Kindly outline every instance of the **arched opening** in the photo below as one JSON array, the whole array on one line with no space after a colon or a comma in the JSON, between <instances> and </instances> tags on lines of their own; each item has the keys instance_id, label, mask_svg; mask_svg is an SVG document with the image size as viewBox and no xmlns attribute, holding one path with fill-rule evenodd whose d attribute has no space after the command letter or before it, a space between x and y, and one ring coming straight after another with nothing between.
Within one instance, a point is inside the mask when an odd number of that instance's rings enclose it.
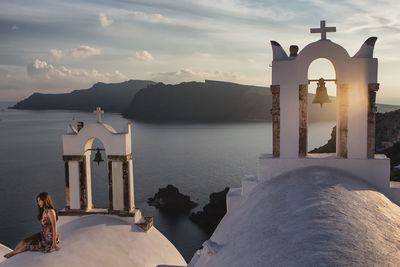
<instances>
[{"instance_id":1,"label":"arched opening","mask_svg":"<svg viewBox=\"0 0 400 267\"><path fill-rule=\"evenodd\" d=\"M320 58L311 62L308 69L308 80L315 80L309 83L308 88L308 93L309 93L307 101L308 131L307 137L308 151L312 153L336 153L336 133L333 129L336 125L337 105L337 101L336 97L337 89L336 83L332 81L325 83L329 97L332 102L321 105L312 103L315 97L317 86L317 82L314 81L322 78L326 80L336 80L336 72L334 66L330 60L324 58Z\"/></svg>"},{"instance_id":2,"label":"arched opening","mask_svg":"<svg viewBox=\"0 0 400 267\"><path fill-rule=\"evenodd\" d=\"M92 138L86 143L85 148L87 178L89 176L87 188L88 192L88 199L89 209L108 209L109 203L109 185L108 170L107 155L103 143L98 138ZM99 152L103 161L99 162L94 162L97 152L97 148L100 148Z\"/></svg>"}]
</instances>

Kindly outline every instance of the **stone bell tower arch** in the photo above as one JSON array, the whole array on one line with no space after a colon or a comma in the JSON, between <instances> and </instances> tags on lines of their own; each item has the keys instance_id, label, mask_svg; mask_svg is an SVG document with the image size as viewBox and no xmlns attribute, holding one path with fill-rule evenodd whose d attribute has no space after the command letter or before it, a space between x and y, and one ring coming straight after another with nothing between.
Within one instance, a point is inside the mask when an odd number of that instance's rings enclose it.
<instances>
[{"instance_id":1,"label":"stone bell tower arch","mask_svg":"<svg viewBox=\"0 0 400 267\"><path fill-rule=\"evenodd\" d=\"M135 210L134 195L133 170L131 143L131 125L128 123L124 132L119 133L109 125L102 122L101 119L102 110L97 107L97 123L86 124L79 131L70 125L67 133L63 137L63 158L65 162L66 198L66 211L73 211L88 212L94 209L92 202L90 161L91 149L93 141L97 138L103 143L107 156L109 184L109 200L108 213L131 213Z\"/></svg>"},{"instance_id":2,"label":"stone bell tower arch","mask_svg":"<svg viewBox=\"0 0 400 267\"><path fill-rule=\"evenodd\" d=\"M273 153L264 153L259 156L258 170L257 175L246 175L242 180L242 188L231 188L227 194L227 212L234 209L249 195L255 187L288 172L304 168L321 166L349 174L367 182L400 206L400 183L390 181L390 161L385 155L375 154L375 97L379 87L377 80L377 72L378 60L373 58L373 54L376 37L369 37L354 56L350 56L344 48L326 38L326 33L335 31L335 27L326 27L323 20L319 29L311 29L311 33L321 33L321 39L306 46L297 54L298 46L290 46L290 57L276 41L271 41L273 54L272 69L272 84L270 88L272 93ZM325 58L333 64L335 70L338 102L336 120L337 129L336 154L307 154L307 115L308 71L310 63L319 58Z\"/></svg>"},{"instance_id":3,"label":"stone bell tower arch","mask_svg":"<svg viewBox=\"0 0 400 267\"><path fill-rule=\"evenodd\" d=\"M321 40L315 42L308 45L297 55L288 56L280 45L276 41L271 41L273 51L272 74L272 82L271 89L273 96L273 139L274 157L307 157L307 120L306 116L308 83L307 76L308 68L312 61L321 58L325 58L333 64L336 74L337 96L338 100L337 117L337 156L353 158L373 158L374 152L374 135L371 129L375 129L374 121L375 113L375 100L374 96L379 87L377 80L377 59L373 57L373 49L377 37L370 37L364 44L358 53L351 57L344 48L326 38L326 28L334 32L334 27L325 28L325 23L321 21L321 29L311 29L311 32L321 32Z\"/></svg>"},{"instance_id":4,"label":"stone bell tower arch","mask_svg":"<svg viewBox=\"0 0 400 267\"><path fill-rule=\"evenodd\" d=\"M285 50L275 41L271 41L273 54L272 69L272 83L271 87L272 97L273 139L273 154L260 154L257 176L247 176L243 179L241 195L245 195L256 185L292 170L314 166L322 166L346 172L356 176L374 186L394 202L400 205L400 184L390 181L390 160L384 155L375 154L375 120L376 108L375 101L376 93L379 89L377 78L378 59L373 57L374 47L377 37L370 37L364 42L358 52L352 56L341 46L327 39L326 33L335 31L335 27L326 27L323 20L319 29L311 29L311 33L321 33L321 39L307 45L297 54L298 47L292 46L290 56L286 54ZM329 60L335 69L337 94L336 123L336 154L307 154L307 146L308 123L307 118L308 70L309 66L315 59L323 58ZM233 188L228 202L233 208L238 194Z\"/></svg>"}]
</instances>

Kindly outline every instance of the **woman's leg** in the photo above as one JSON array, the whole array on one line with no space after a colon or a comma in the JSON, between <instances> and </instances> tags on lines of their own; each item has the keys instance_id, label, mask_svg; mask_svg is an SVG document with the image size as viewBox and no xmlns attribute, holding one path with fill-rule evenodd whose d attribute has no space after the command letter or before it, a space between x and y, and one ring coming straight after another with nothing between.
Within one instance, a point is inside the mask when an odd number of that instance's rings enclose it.
<instances>
[{"instance_id":1,"label":"woman's leg","mask_svg":"<svg viewBox=\"0 0 400 267\"><path fill-rule=\"evenodd\" d=\"M12 257L13 256L17 254L21 253L28 250L26 246L24 241L22 241L22 244L16 248L13 252L13 253Z\"/></svg>"},{"instance_id":2,"label":"woman's leg","mask_svg":"<svg viewBox=\"0 0 400 267\"><path fill-rule=\"evenodd\" d=\"M25 244L25 240L21 240L23 241L20 241L14 249L15 250L23 246L25 246L26 242Z\"/></svg>"},{"instance_id":3,"label":"woman's leg","mask_svg":"<svg viewBox=\"0 0 400 267\"><path fill-rule=\"evenodd\" d=\"M28 244L30 244L40 242L40 233L37 233L25 239L18 243L14 250L4 255L4 257L9 258L23 252L28 250Z\"/></svg>"},{"instance_id":4,"label":"woman's leg","mask_svg":"<svg viewBox=\"0 0 400 267\"><path fill-rule=\"evenodd\" d=\"M14 250L4 255L4 257L9 258L23 252L27 250L25 241L23 240L24 241L19 242L17 246L16 246Z\"/></svg>"},{"instance_id":5,"label":"woman's leg","mask_svg":"<svg viewBox=\"0 0 400 267\"><path fill-rule=\"evenodd\" d=\"M8 258L12 258L11 257L28 250L24 244L24 241L21 241L14 250L4 255L4 257Z\"/></svg>"},{"instance_id":6,"label":"woman's leg","mask_svg":"<svg viewBox=\"0 0 400 267\"><path fill-rule=\"evenodd\" d=\"M15 256L14 251L19 249L23 246L24 246L25 243L23 239L22 241L20 241L14 249L14 250L4 255L4 257L9 258L13 256L14 254Z\"/></svg>"}]
</instances>

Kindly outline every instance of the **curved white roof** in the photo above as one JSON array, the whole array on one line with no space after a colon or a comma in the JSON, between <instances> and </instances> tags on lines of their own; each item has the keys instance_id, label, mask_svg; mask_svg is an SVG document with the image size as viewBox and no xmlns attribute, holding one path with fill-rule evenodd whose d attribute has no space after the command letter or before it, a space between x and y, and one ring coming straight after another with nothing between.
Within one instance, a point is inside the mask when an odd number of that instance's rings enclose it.
<instances>
[{"instance_id":1,"label":"curved white roof","mask_svg":"<svg viewBox=\"0 0 400 267\"><path fill-rule=\"evenodd\" d=\"M242 266L317 266L321 265L336 266L397 266L400 261L400 208L371 186L349 174L325 168L312 167L294 171L260 184L239 203L237 207L226 214L209 241L203 243L203 249L197 252L188 266Z\"/></svg>"},{"instance_id":2,"label":"curved white roof","mask_svg":"<svg viewBox=\"0 0 400 267\"><path fill-rule=\"evenodd\" d=\"M186 262L173 245L154 227L145 232L135 225L127 222L133 218L122 218L117 216L107 215L89 215L81 217L60 217L59 222L60 244L61 250L49 253L33 252L28 252L22 253L0 263L0 266L100 266L153 266L186 266Z\"/></svg>"},{"instance_id":3,"label":"curved white roof","mask_svg":"<svg viewBox=\"0 0 400 267\"><path fill-rule=\"evenodd\" d=\"M7 259L2 256L6 254L7 254L7 253L12 251L11 249L1 244L0 245L0 263L5 260Z\"/></svg>"}]
</instances>

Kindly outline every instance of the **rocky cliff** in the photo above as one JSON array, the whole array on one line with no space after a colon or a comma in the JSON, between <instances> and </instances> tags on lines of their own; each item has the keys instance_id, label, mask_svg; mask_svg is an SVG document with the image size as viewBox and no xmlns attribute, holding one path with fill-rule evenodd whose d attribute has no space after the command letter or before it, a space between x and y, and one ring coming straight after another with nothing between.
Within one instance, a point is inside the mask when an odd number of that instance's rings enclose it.
<instances>
[{"instance_id":1,"label":"rocky cliff","mask_svg":"<svg viewBox=\"0 0 400 267\"><path fill-rule=\"evenodd\" d=\"M112 83L108 84L99 82L93 85L91 88L87 89L75 90L70 93L58 94L49 94L35 93L26 99L19 102L11 108L20 109L42 110L45 109L59 109L72 110L91 111L99 106L107 112L121 113L128 107L134 96L140 89L145 88L150 85L155 83L151 81L139 80L131 80L120 83Z\"/></svg>"},{"instance_id":2,"label":"rocky cliff","mask_svg":"<svg viewBox=\"0 0 400 267\"><path fill-rule=\"evenodd\" d=\"M215 122L238 121L264 121L270 119L269 104L271 95L267 87L249 86L225 82L207 81L205 83L197 82L191 82L174 85L166 85L162 83L156 84L138 92L126 112L122 113L125 117L140 121L163 122Z\"/></svg>"}]
</instances>

